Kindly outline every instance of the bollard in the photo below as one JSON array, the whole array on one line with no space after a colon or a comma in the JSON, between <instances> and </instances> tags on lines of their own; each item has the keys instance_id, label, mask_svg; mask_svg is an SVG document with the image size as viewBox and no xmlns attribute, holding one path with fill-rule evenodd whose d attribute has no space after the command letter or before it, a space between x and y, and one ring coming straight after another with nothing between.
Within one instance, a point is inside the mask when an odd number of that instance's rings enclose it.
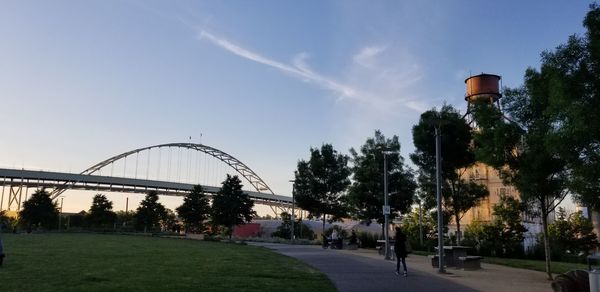
<instances>
[{"instance_id":1,"label":"bollard","mask_svg":"<svg viewBox=\"0 0 600 292\"><path fill-rule=\"evenodd\" d=\"M596 269L588 271L589 275L590 292L600 292L600 270Z\"/></svg>"}]
</instances>

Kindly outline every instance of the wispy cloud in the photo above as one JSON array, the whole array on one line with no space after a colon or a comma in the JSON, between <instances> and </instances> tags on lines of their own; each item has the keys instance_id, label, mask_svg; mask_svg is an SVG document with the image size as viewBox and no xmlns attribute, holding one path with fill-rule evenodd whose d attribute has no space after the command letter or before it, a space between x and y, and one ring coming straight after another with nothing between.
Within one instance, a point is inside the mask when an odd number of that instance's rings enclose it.
<instances>
[{"instance_id":1,"label":"wispy cloud","mask_svg":"<svg viewBox=\"0 0 600 292\"><path fill-rule=\"evenodd\" d=\"M205 39L218 46L236 55L246 59L272 67L280 70L284 72L289 73L306 81L312 82L322 87L335 92L343 98L346 97L364 101L364 96L358 93L358 90L347 85L338 82L330 78L321 75L309 69L305 61L308 55L304 53L299 54L294 59L293 66L276 61L244 48L226 39L204 30L200 30L197 36L201 39Z\"/></svg>"},{"instance_id":2,"label":"wispy cloud","mask_svg":"<svg viewBox=\"0 0 600 292\"><path fill-rule=\"evenodd\" d=\"M340 100L348 99L368 105L375 110L382 111L391 111L399 106L412 111L421 112L427 108L426 104L416 101L416 97L408 95L406 89L417 83L422 77L419 66L414 63L409 55L395 56L396 61L392 66L400 65L402 70L391 66L382 57L387 51L387 46L383 45L366 46L353 56L353 62L347 70L345 83L319 73L313 70L308 64L309 54L302 52L294 56L289 64L278 61L241 46L221 36L203 29L197 29L197 35L198 39L207 41L235 55L279 70L306 82L311 83L335 93Z\"/></svg>"}]
</instances>

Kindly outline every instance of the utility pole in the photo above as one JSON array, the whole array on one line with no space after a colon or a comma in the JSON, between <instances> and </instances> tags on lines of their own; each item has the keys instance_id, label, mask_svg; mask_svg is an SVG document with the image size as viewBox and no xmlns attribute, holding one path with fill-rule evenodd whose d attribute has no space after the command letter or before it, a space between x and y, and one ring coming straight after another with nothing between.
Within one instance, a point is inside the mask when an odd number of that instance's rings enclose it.
<instances>
[{"instance_id":1,"label":"utility pole","mask_svg":"<svg viewBox=\"0 0 600 292\"><path fill-rule=\"evenodd\" d=\"M384 165L384 204L383 208L384 218L384 227L385 249L385 260L391 260L390 254L389 233L389 221L390 207L388 203L388 185L387 180L388 176L387 167L387 154L390 153L383 151Z\"/></svg>"},{"instance_id":2,"label":"utility pole","mask_svg":"<svg viewBox=\"0 0 600 292\"><path fill-rule=\"evenodd\" d=\"M291 224L291 240L293 244L295 238L294 225L295 217L294 215L295 211L295 180L288 181L292 183L292 205Z\"/></svg>"},{"instance_id":3,"label":"utility pole","mask_svg":"<svg viewBox=\"0 0 600 292\"><path fill-rule=\"evenodd\" d=\"M436 150L436 187L437 205L437 209L438 241L439 273L445 273L444 266L444 260L443 237L443 221L442 206L441 183L441 140L440 125L438 124L435 128Z\"/></svg>"},{"instance_id":4,"label":"utility pole","mask_svg":"<svg viewBox=\"0 0 600 292\"><path fill-rule=\"evenodd\" d=\"M419 241L421 246L423 246L423 235L422 218L422 203L421 198L418 199L419 207Z\"/></svg>"}]
</instances>

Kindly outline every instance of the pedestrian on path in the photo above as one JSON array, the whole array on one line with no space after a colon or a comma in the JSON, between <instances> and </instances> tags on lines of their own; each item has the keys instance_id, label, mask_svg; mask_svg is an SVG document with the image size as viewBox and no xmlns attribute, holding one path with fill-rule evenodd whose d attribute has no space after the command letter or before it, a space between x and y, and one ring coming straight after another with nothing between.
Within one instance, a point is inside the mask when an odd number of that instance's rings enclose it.
<instances>
[{"instance_id":1,"label":"pedestrian on path","mask_svg":"<svg viewBox=\"0 0 600 292\"><path fill-rule=\"evenodd\" d=\"M405 259L407 255L406 244L406 239L407 241L406 235L402 232L400 227L396 227L395 230L396 231L395 238L394 249L396 256L397 263L396 268L396 274L399 275L400 273L400 263L401 261L404 269L403 275L406 277L407 275L407 268L406 264Z\"/></svg>"}]
</instances>

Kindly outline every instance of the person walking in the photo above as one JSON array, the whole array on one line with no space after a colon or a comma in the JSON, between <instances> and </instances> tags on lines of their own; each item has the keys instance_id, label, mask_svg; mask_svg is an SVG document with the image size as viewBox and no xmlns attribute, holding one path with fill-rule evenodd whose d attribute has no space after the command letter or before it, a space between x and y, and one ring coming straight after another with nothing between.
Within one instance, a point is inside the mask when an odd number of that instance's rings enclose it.
<instances>
[{"instance_id":1,"label":"person walking","mask_svg":"<svg viewBox=\"0 0 600 292\"><path fill-rule=\"evenodd\" d=\"M396 266L396 274L400 276L400 265L401 261L404 269L403 276L406 277L407 275L407 268L405 260L407 255L406 244L407 236L402 232L400 227L396 227L395 230L396 231L395 238L394 249L396 256L397 265Z\"/></svg>"}]
</instances>

